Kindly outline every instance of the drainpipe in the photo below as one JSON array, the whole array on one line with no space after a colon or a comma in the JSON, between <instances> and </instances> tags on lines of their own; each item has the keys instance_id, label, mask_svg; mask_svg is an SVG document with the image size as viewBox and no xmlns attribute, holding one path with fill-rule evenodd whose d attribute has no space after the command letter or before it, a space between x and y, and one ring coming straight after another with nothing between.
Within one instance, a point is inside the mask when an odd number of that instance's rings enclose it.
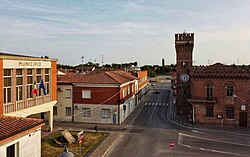
<instances>
[{"instance_id":1,"label":"drainpipe","mask_svg":"<svg viewBox=\"0 0 250 157\"><path fill-rule=\"evenodd\" d=\"M72 96L71 100L72 106L72 122L74 122L74 116L75 112L74 103L73 99L74 101L74 93L73 95L74 91L74 85L72 83Z\"/></svg>"},{"instance_id":2,"label":"drainpipe","mask_svg":"<svg viewBox=\"0 0 250 157\"><path fill-rule=\"evenodd\" d=\"M118 85L118 124L120 124L120 85Z\"/></svg>"}]
</instances>

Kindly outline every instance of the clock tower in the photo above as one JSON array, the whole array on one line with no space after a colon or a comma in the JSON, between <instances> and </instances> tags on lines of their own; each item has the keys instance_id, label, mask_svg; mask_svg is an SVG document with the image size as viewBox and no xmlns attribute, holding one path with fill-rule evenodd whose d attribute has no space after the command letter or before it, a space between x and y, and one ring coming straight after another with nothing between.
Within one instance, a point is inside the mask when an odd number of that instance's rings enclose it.
<instances>
[{"instance_id":1,"label":"clock tower","mask_svg":"<svg viewBox=\"0 0 250 157\"><path fill-rule=\"evenodd\" d=\"M184 33L186 32L182 33L175 34L175 39L176 59L176 72L177 76L176 95L176 106L177 114L180 115L185 115L189 114L190 111L192 106L188 103L187 99L191 96L191 79L190 75L192 68L192 56L194 44L194 33Z\"/></svg>"}]
</instances>

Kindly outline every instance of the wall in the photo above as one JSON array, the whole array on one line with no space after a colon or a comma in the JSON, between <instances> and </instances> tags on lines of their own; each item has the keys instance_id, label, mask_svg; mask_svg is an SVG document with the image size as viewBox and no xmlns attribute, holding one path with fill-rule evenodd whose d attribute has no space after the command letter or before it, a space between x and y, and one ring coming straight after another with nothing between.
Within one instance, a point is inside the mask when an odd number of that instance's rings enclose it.
<instances>
[{"instance_id":1,"label":"wall","mask_svg":"<svg viewBox=\"0 0 250 157\"><path fill-rule=\"evenodd\" d=\"M3 96L3 74L4 76L3 71L3 61L4 60L0 59L0 116L3 115L3 99L4 101Z\"/></svg>"},{"instance_id":2,"label":"wall","mask_svg":"<svg viewBox=\"0 0 250 157\"><path fill-rule=\"evenodd\" d=\"M196 106L196 119L197 123L206 123L222 125L234 125L235 121L239 121L239 112L241 112L241 105L243 104L247 104L243 101L249 102L247 103L250 104L250 80L240 80L218 79L193 79L192 90L192 96L195 97L206 97L207 92L205 87L208 82L214 83L213 84L213 96L217 98L217 102L214 105L214 116L215 117L211 118L206 117L206 105L202 104L198 104L194 106ZM229 81L230 82L234 84L234 94L238 97L228 97L227 94L226 85ZM235 119L226 119L226 107L228 107L231 106L235 108L235 116L234 114ZM248 105L247 110L242 112L247 112L248 110L248 127L250 124L250 108ZM222 114L224 118L223 121L216 118L217 114Z\"/></svg>"},{"instance_id":3,"label":"wall","mask_svg":"<svg viewBox=\"0 0 250 157\"><path fill-rule=\"evenodd\" d=\"M118 87L73 87L73 102L75 103L82 104L80 103L89 104L101 104L101 103L113 105L117 105L118 103L118 99L119 95L118 91ZM82 99L82 90L91 90L91 98L89 99Z\"/></svg>"},{"instance_id":4,"label":"wall","mask_svg":"<svg viewBox=\"0 0 250 157\"><path fill-rule=\"evenodd\" d=\"M6 148L11 145L18 142L19 144L19 157L41 157L41 128L39 129L21 137L22 138L14 139L14 140L10 142L0 146L0 156L6 156Z\"/></svg>"},{"instance_id":5,"label":"wall","mask_svg":"<svg viewBox=\"0 0 250 157\"><path fill-rule=\"evenodd\" d=\"M66 116L66 107L71 107L71 111L73 111L72 105L73 97L73 88L71 84L67 85L57 85L57 88L61 90L58 90L57 95L58 102L56 102L58 103L54 106L57 107L57 115L54 115L54 120L57 121L72 121L72 116ZM66 89L71 89L71 98L67 98L66 95Z\"/></svg>"},{"instance_id":6,"label":"wall","mask_svg":"<svg viewBox=\"0 0 250 157\"><path fill-rule=\"evenodd\" d=\"M140 90L146 86L148 82L147 70L143 70L145 71L139 71L137 74L139 79L139 85L138 86L139 90ZM143 77L147 78L142 82L141 83L140 79L144 78Z\"/></svg>"},{"instance_id":7,"label":"wall","mask_svg":"<svg viewBox=\"0 0 250 157\"><path fill-rule=\"evenodd\" d=\"M102 123L113 124L113 114L116 114L116 124L118 124L118 112L117 114L118 109L118 105L106 105L108 104L102 105L84 104L77 104L77 103L73 105L78 107L73 110L75 110L75 114L74 121L77 122L94 123ZM106 119L101 117L101 110L103 109L111 109L111 117ZM83 117L82 114L83 113L82 108L90 108L91 112L91 117Z\"/></svg>"}]
</instances>

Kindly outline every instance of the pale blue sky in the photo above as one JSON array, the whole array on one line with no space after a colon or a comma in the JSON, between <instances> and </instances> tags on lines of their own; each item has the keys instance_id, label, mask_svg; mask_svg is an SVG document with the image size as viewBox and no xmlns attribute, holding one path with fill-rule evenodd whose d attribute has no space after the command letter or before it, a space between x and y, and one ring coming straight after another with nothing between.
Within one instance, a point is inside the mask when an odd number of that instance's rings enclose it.
<instances>
[{"instance_id":1,"label":"pale blue sky","mask_svg":"<svg viewBox=\"0 0 250 157\"><path fill-rule=\"evenodd\" d=\"M170 64L175 62L174 33L187 32L195 32L195 47L193 55L194 60L197 65L219 62L230 64L235 63L246 64L250 64L250 0L56 0L0 0L0 51L36 56L42 56L46 55L54 58L58 58L58 62L71 65L81 63L81 57L84 56L84 62L95 61L101 63L102 54L104 57L104 63L121 63L138 61L140 65L151 64L161 64L161 59L165 57L165 63Z\"/></svg>"}]
</instances>

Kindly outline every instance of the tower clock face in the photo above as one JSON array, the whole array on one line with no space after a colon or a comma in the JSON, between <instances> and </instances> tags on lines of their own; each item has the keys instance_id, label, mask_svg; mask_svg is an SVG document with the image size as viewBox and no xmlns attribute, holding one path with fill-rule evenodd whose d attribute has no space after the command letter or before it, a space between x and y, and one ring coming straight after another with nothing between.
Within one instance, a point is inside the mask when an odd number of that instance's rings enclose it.
<instances>
[{"instance_id":1,"label":"tower clock face","mask_svg":"<svg viewBox=\"0 0 250 157\"><path fill-rule=\"evenodd\" d=\"M189 75L185 73L182 73L180 76L181 81L184 82L184 83L189 81Z\"/></svg>"}]
</instances>

